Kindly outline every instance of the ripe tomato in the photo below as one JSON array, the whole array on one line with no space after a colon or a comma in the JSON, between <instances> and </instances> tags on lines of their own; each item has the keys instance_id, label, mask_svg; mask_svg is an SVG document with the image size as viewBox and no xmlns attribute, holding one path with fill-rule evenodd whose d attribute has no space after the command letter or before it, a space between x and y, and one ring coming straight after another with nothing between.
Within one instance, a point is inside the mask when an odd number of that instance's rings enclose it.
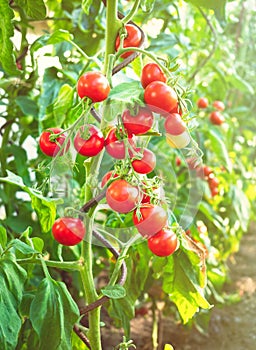
<instances>
[{"instance_id":1,"label":"ripe tomato","mask_svg":"<svg viewBox=\"0 0 256 350\"><path fill-rule=\"evenodd\" d=\"M154 170L154 169L156 165L156 159L155 154L151 151L145 148L143 151L141 159L136 159L132 161L132 166L135 172L142 174L147 174ZM135 151L140 152L140 150L138 147Z\"/></svg>"},{"instance_id":2,"label":"ripe tomato","mask_svg":"<svg viewBox=\"0 0 256 350\"><path fill-rule=\"evenodd\" d=\"M176 113L180 115L181 117L182 115L182 110L177 103L177 107L176 105L170 112L171 114Z\"/></svg>"},{"instance_id":3,"label":"ripe tomato","mask_svg":"<svg viewBox=\"0 0 256 350\"><path fill-rule=\"evenodd\" d=\"M47 155L53 157L55 157L59 153L61 146L64 142L66 138L66 135L64 134L61 135L53 141L50 140L50 136L53 134L58 134L64 130L60 128L49 128L48 131L43 131L39 139L39 146L42 152ZM61 152L60 155L62 155L67 152L70 146L70 142L68 140L68 142L64 148Z\"/></svg>"},{"instance_id":4,"label":"ripe tomato","mask_svg":"<svg viewBox=\"0 0 256 350\"><path fill-rule=\"evenodd\" d=\"M166 83L167 79L164 73L160 67L155 63L148 63L143 67L142 72L141 79L141 83L144 89L145 89L147 85L154 81L161 81L165 83Z\"/></svg>"},{"instance_id":5,"label":"ripe tomato","mask_svg":"<svg viewBox=\"0 0 256 350\"><path fill-rule=\"evenodd\" d=\"M202 97L198 99L197 104L198 108L205 109L203 108L207 108L209 103L207 98L203 97Z\"/></svg>"},{"instance_id":6,"label":"ripe tomato","mask_svg":"<svg viewBox=\"0 0 256 350\"><path fill-rule=\"evenodd\" d=\"M140 216L138 219L137 210L134 211L133 216L133 220L134 224L138 230L141 235L146 237L150 237L158 232L166 225L167 221L167 214L163 208L159 206L151 204L145 204L140 207Z\"/></svg>"},{"instance_id":7,"label":"ripe tomato","mask_svg":"<svg viewBox=\"0 0 256 350\"><path fill-rule=\"evenodd\" d=\"M203 168L203 173L205 177L207 177L211 174L213 173L212 167L211 169L209 166L204 165Z\"/></svg>"},{"instance_id":8,"label":"ripe tomato","mask_svg":"<svg viewBox=\"0 0 256 350\"><path fill-rule=\"evenodd\" d=\"M109 83L107 79L101 72L91 71L87 72L80 77L77 84L77 91L80 98L88 97L88 98L92 100L93 103L97 102L101 102L107 98L110 91L110 87Z\"/></svg>"},{"instance_id":9,"label":"ripe tomato","mask_svg":"<svg viewBox=\"0 0 256 350\"><path fill-rule=\"evenodd\" d=\"M213 175L215 174L210 174L212 175L209 175L208 179L208 183L211 190L213 190L213 189L218 187L219 183L219 180Z\"/></svg>"},{"instance_id":10,"label":"ripe tomato","mask_svg":"<svg viewBox=\"0 0 256 350\"><path fill-rule=\"evenodd\" d=\"M124 159L126 155L125 150L125 144L124 139L127 139L127 137L125 134L123 140L119 140L117 136L116 137L117 130L114 126L109 132L105 140L105 147L108 154L114 158L119 159ZM128 135L128 142L129 142L131 146L133 146L133 142L131 136L132 135Z\"/></svg>"},{"instance_id":11,"label":"ripe tomato","mask_svg":"<svg viewBox=\"0 0 256 350\"><path fill-rule=\"evenodd\" d=\"M106 173L103 177L101 183L101 185L102 189L105 185L110 179L111 178L115 178L119 176L117 174L113 174L113 171L110 171Z\"/></svg>"},{"instance_id":12,"label":"ripe tomato","mask_svg":"<svg viewBox=\"0 0 256 350\"><path fill-rule=\"evenodd\" d=\"M212 197L213 197L219 194L219 189L215 187L216 188L211 189L211 193Z\"/></svg>"},{"instance_id":13,"label":"ripe tomato","mask_svg":"<svg viewBox=\"0 0 256 350\"><path fill-rule=\"evenodd\" d=\"M108 204L111 208L112 209L119 213L127 213L134 209L139 199L139 190L137 187L133 186L123 179L119 179L112 182L107 189L106 195L106 199Z\"/></svg>"},{"instance_id":14,"label":"ripe tomato","mask_svg":"<svg viewBox=\"0 0 256 350\"><path fill-rule=\"evenodd\" d=\"M178 157L176 157L175 163L177 164L175 165L179 167L181 164L181 159Z\"/></svg>"},{"instance_id":15,"label":"ripe tomato","mask_svg":"<svg viewBox=\"0 0 256 350\"><path fill-rule=\"evenodd\" d=\"M124 48L135 47L139 47L142 38L141 31L135 26L131 24L126 24L125 27L127 34L126 38L124 39L123 46ZM115 45L116 51L118 51L120 44L120 39L119 34L116 39ZM134 51L130 51L128 52L124 53L120 56L123 58L126 58L130 56L133 52Z\"/></svg>"},{"instance_id":16,"label":"ripe tomato","mask_svg":"<svg viewBox=\"0 0 256 350\"><path fill-rule=\"evenodd\" d=\"M129 110L124 111L123 115L122 113L122 118L124 126L128 133L129 134L139 135L140 134L144 134L149 130L150 130L154 122L154 117L152 113L149 109L144 107L140 107L138 112L136 115L132 116Z\"/></svg>"},{"instance_id":17,"label":"ripe tomato","mask_svg":"<svg viewBox=\"0 0 256 350\"><path fill-rule=\"evenodd\" d=\"M172 135L179 135L183 133L186 129L186 125L184 121L181 118L179 114L175 113L171 114L169 114L165 121L164 127L165 127L166 132Z\"/></svg>"},{"instance_id":18,"label":"ripe tomato","mask_svg":"<svg viewBox=\"0 0 256 350\"><path fill-rule=\"evenodd\" d=\"M155 112L165 115L165 112L169 112L178 106L178 98L176 92L170 87L164 83L159 81L155 81L148 84L144 92L144 100L147 105Z\"/></svg>"},{"instance_id":19,"label":"ripe tomato","mask_svg":"<svg viewBox=\"0 0 256 350\"><path fill-rule=\"evenodd\" d=\"M165 257L170 255L174 253L176 249L178 244L178 240L176 234L169 228L164 228L158 232L153 236L148 239L148 246L152 253L160 257Z\"/></svg>"},{"instance_id":20,"label":"ripe tomato","mask_svg":"<svg viewBox=\"0 0 256 350\"><path fill-rule=\"evenodd\" d=\"M84 127L81 127L79 131L77 133L74 140L74 144L75 148L78 152L79 153L84 156L91 157L95 156L103 149L104 145L104 139L103 135L99 129L93 125L90 124L85 127L89 130L88 131L89 137L85 139L83 136L84 128Z\"/></svg>"},{"instance_id":21,"label":"ripe tomato","mask_svg":"<svg viewBox=\"0 0 256 350\"><path fill-rule=\"evenodd\" d=\"M85 227L83 223L80 219L76 218L68 217L64 217L57 219L54 223L52 229L52 233L56 241L63 245L69 246L73 246L81 242L83 239L85 235L86 231Z\"/></svg>"},{"instance_id":22,"label":"ripe tomato","mask_svg":"<svg viewBox=\"0 0 256 350\"><path fill-rule=\"evenodd\" d=\"M218 100L217 100L213 102L213 107L218 110L221 111L225 110L225 106L223 102Z\"/></svg>"},{"instance_id":23,"label":"ripe tomato","mask_svg":"<svg viewBox=\"0 0 256 350\"><path fill-rule=\"evenodd\" d=\"M215 125L221 125L225 120L223 116L220 112L216 111L213 111L210 115L210 122Z\"/></svg>"}]
</instances>

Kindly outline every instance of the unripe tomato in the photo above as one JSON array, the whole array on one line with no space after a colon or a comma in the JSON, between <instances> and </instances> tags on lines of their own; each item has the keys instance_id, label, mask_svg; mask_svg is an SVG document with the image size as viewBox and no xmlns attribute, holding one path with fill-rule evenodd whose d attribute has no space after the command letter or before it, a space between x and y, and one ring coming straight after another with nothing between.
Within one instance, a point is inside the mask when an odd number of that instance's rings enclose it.
<instances>
[{"instance_id":1,"label":"unripe tomato","mask_svg":"<svg viewBox=\"0 0 256 350\"><path fill-rule=\"evenodd\" d=\"M197 104L198 108L204 109L207 108L209 103L207 98L206 97L202 97L198 99Z\"/></svg>"},{"instance_id":2,"label":"unripe tomato","mask_svg":"<svg viewBox=\"0 0 256 350\"><path fill-rule=\"evenodd\" d=\"M127 34L126 38L124 39L123 46L124 48L133 47L139 47L142 39L141 31L135 26L131 24L126 24L125 27ZM120 44L120 39L119 34L116 39L115 45L116 51L118 51ZM128 51L130 52L126 52L121 55L122 58L126 58L130 56L133 52L134 51Z\"/></svg>"},{"instance_id":3,"label":"unripe tomato","mask_svg":"<svg viewBox=\"0 0 256 350\"><path fill-rule=\"evenodd\" d=\"M141 235L146 237L150 237L157 233L158 232L165 226L166 226L167 220L167 214L163 208L159 206L151 204L144 204L139 208L140 215L138 218L138 214L136 209L133 213L133 220L134 224L138 230Z\"/></svg>"},{"instance_id":4,"label":"unripe tomato","mask_svg":"<svg viewBox=\"0 0 256 350\"><path fill-rule=\"evenodd\" d=\"M145 134L148 130L150 130L154 122L154 117L152 113L148 108L144 107L140 107L138 112L136 115L132 116L129 110L124 111L123 115L122 113L122 118L124 126L128 133L132 135L132 134L137 135Z\"/></svg>"},{"instance_id":5,"label":"unripe tomato","mask_svg":"<svg viewBox=\"0 0 256 350\"><path fill-rule=\"evenodd\" d=\"M213 111L210 115L210 122L215 125L221 125L225 120L225 119L221 113L217 111Z\"/></svg>"},{"instance_id":6,"label":"unripe tomato","mask_svg":"<svg viewBox=\"0 0 256 350\"><path fill-rule=\"evenodd\" d=\"M143 151L143 154L141 159L136 159L132 161L132 166L134 170L135 171L140 174L147 174L153 171L156 165L156 158L155 154L151 151L145 148ZM140 152L140 149L136 149L137 152Z\"/></svg>"},{"instance_id":7,"label":"unripe tomato","mask_svg":"<svg viewBox=\"0 0 256 350\"><path fill-rule=\"evenodd\" d=\"M88 128L89 138L85 139L80 135L82 135L84 131L84 127L81 127L79 131L77 133L74 140L74 144L75 148L78 152L79 153L84 156L91 157L95 156L99 153L100 153L104 146L104 139L103 135L99 129L95 126L91 124L90 124L85 127Z\"/></svg>"},{"instance_id":8,"label":"unripe tomato","mask_svg":"<svg viewBox=\"0 0 256 350\"><path fill-rule=\"evenodd\" d=\"M184 121L181 118L179 114L175 113L171 114L169 114L165 121L164 127L165 127L166 132L170 134L171 135L179 135L183 133L186 129L186 125Z\"/></svg>"},{"instance_id":9,"label":"unripe tomato","mask_svg":"<svg viewBox=\"0 0 256 350\"><path fill-rule=\"evenodd\" d=\"M178 103L178 98L176 92L170 87L164 83L160 81L155 81L148 84L144 92L144 100L148 107L154 111L163 115L177 107Z\"/></svg>"},{"instance_id":10,"label":"unripe tomato","mask_svg":"<svg viewBox=\"0 0 256 350\"><path fill-rule=\"evenodd\" d=\"M165 83L166 83L167 79L164 73L160 67L155 63L148 63L143 67L142 72L141 79L141 83L144 89L145 89L147 85L154 81L161 81Z\"/></svg>"},{"instance_id":11,"label":"unripe tomato","mask_svg":"<svg viewBox=\"0 0 256 350\"><path fill-rule=\"evenodd\" d=\"M166 140L169 145L173 148L175 148L179 149L184 148L191 142L191 138L189 133L186 131L185 130L182 134L176 135L171 135L168 133L166 133Z\"/></svg>"},{"instance_id":12,"label":"unripe tomato","mask_svg":"<svg viewBox=\"0 0 256 350\"><path fill-rule=\"evenodd\" d=\"M66 138L66 134L62 134L57 138L53 141L50 140L50 136L53 134L58 134L64 131L60 128L50 128L43 132L42 133L39 139L39 146L42 152L47 155L53 157L57 155L62 155L67 152L70 146L70 142L69 141L59 154L60 149L64 142Z\"/></svg>"},{"instance_id":13,"label":"unripe tomato","mask_svg":"<svg viewBox=\"0 0 256 350\"><path fill-rule=\"evenodd\" d=\"M91 71L87 72L80 77L77 84L77 91L80 98L88 97L88 98L92 100L93 103L97 102L101 102L107 98L110 91L110 87L109 83L107 79L101 72Z\"/></svg>"},{"instance_id":14,"label":"unripe tomato","mask_svg":"<svg viewBox=\"0 0 256 350\"><path fill-rule=\"evenodd\" d=\"M119 213L127 213L134 209L139 199L139 190L137 187L133 186L123 179L119 179L112 182L107 189L106 195L106 199L108 204L110 208Z\"/></svg>"},{"instance_id":15,"label":"unripe tomato","mask_svg":"<svg viewBox=\"0 0 256 350\"><path fill-rule=\"evenodd\" d=\"M164 228L148 239L148 246L152 253L160 257L165 257L170 255L174 253L176 249L178 244L178 240L176 235L171 229L166 227L167 228Z\"/></svg>"},{"instance_id":16,"label":"unripe tomato","mask_svg":"<svg viewBox=\"0 0 256 350\"><path fill-rule=\"evenodd\" d=\"M69 246L73 246L81 242L83 239L85 235L86 231L85 227L83 223L80 219L76 218L68 217L64 217L57 219L54 223L52 229L52 233L56 241L63 245Z\"/></svg>"},{"instance_id":17,"label":"unripe tomato","mask_svg":"<svg viewBox=\"0 0 256 350\"><path fill-rule=\"evenodd\" d=\"M117 131L117 130L114 126L109 132L105 140L105 147L108 154L114 158L119 159L124 159L126 155L125 150L125 145L124 140L119 140L116 135ZM129 142L132 147L133 145L133 141L131 137L133 136L129 135L128 135L128 142ZM127 137L126 135L125 135L124 136L126 139Z\"/></svg>"},{"instance_id":18,"label":"unripe tomato","mask_svg":"<svg viewBox=\"0 0 256 350\"><path fill-rule=\"evenodd\" d=\"M217 100L213 102L213 107L218 110L220 111L224 111L225 109L225 104L221 101Z\"/></svg>"}]
</instances>

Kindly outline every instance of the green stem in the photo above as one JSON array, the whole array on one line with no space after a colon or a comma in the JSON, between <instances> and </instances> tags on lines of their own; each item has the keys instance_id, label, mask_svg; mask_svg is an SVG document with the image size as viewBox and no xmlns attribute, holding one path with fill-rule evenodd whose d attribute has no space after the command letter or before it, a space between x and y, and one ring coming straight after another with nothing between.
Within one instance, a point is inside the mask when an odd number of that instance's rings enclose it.
<instances>
[{"instance_id":1,"label":"green stem","mask_svg":"<svg viewBox=\"0 0 256 350\"><path fill-rule=\"evenodd\" d=\"M45 264L49 267L53 267L66 270L80 270L82 262L78 260L79 261L60 261L44 260ZM17 259L17 262L21 264L41 264L42 259L36 258L28 258L26 259Z\"/></svg>"},{"instance_id":2,"label":"green stem","mask_svg":"<svg viewBox=\"0 0 256 350\"><path fill-rule=\"evenodd\" d=\"M127 16L126 16L121 20L123 24L125 24L129 22L134 16L137 13L141 0L136 0L131 10L128 14Z\"/></svg>"},{"instance_id":3,"label":"green stem","mask_svg":"<svg viewBox=\"0 0 256 350\"><path fill-rule=\"evenodd\" d=\"M104 73L106 74L108 70L109 64L109 55L114 54L115 52L115 41L118 34L118 32L122 25L121 21L119 20L117 16L118 4L118 0L109 0L107 1L106 14L106 35L105 44L106 42L105 48L104 69Z\"/></svg>"}]
</instances>

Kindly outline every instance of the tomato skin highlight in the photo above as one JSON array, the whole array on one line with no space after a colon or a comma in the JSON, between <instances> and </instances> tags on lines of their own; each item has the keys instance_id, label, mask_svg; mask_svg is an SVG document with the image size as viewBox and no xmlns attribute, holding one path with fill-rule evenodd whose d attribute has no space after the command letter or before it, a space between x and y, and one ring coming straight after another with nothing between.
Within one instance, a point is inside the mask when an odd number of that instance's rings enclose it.
<instances>
[{"instance_id":1,"label":"tomato skin highlight","mask_svg":"<svg viewBox=\"0 0 256 350\"><path fill-rule=\"evenodd\" d=\"M181 134L187 129L186 126L185 122L182 120L180 115L176 113L171 113L173 114L169 114L165 121L164 127L167 133L171 134L172 135L179 135Z\"/></svg>"},{"instance_id":2,"label":"tomato skin highlight","mask_svg":"<svg viewBox=\"0 0 256 350\"><path fill-rule=\"evenodd\" d=\"M141 159L136 159L132 161L132 166L134 170L135 171L140 174L147 174L153 171L156 165L156 158L155 154L151 151L145 148L143 151L143 155ZM140 149L137 149L137 152L140 152Z\"/></svg>"},{"instance_id":3,"label":"tomato skin highlight","mask_svg":"<svg viewBox=\"0 0 256 350\"><path fill-rule=\"evenodd\" d=\"M68 217L64 217L57 219L54 223L52 227L52 233L55 240L61 244L67 246L73 246L81 242L83 239L85 235L86 231L85 227L83 223L80 219L76 218Z\"/></svg>"},{"instance_id":4,"label":"tomato skin highlight","mask_svg":"<svg viewBox=\"0 0 256 350\"><path fill-rule=\"evenodd\" d=\"M176 92L170 87L164 83L160 81L155 81L148 84L144 92L144 100L145 102L152 111L159 113L165 116L165 112L169 112L176 108L178 105L178 98Z\"/></svg>"},{"instance_id":5,"label":"tomato skin highlight","mask_svg":"<svg viewBox=\"0 0 256 350\"><path fill-rule=\"evenodd\" d=\"M133 210L135 207L139 199L139 190L137 187L133 186L123 179L119 179L112 182L107 189L106 195L106 199L108 204L110 208L119 213L127 213Z\"/></svg>"},{"instance_id":6,"label":"tomato skin highlight","mask_svg":"<svg viewBox=\"0 0 256 350\"><path fill-rule=\"evenodd\" d=\"M197 102L197 104L198 108L203 109L207 108L209 104L208 99L205 97L200 97Z\"/></svg>"},{"instance_id":7,"label":"tomato skin highlight","mask_svg":"<svg viewBox=\"0 0 256 350\"><path fill-rule=\"evenodd\" d=\"M129 134L140 135L144 134L151 129L152 126L154 122L154 117L152 113L149 109L144 107L140 107L138 113L134 116L132 116L129 110L124 111L122 115L122 119L124 126L128 133Z\"/></svg>"},{"instance_id":8,"label":"tomato skin highlight","mask_svg":"<svg viewBox=\"0 0 256 350\"><path fill-rule=\"evenodd\" d=\"M63 144L66 138L65 134L60 135L56 140L52 141L50 141L50 137L53 133L56 134L60 134L58 133L65 131L61 128L50 128L45 131L42 132L39 139L39 146L42 152L48 156L53 157L57 156L60 150L60 146L58 146ZM59 155L63 156L62 155L67 152L70 146L69 140L65 147L61 152Z\"/></svg>"},{"instance_id":9,"label":"tomato skin highlight","mask_svg":"<svg viewBox=\"0 0 256 350\"><path fill-rule=\"evenodd\" d=\"M144 89L145 89L147 85L154 81L161 81L165 83L166 83L167 79L164 73L160 67L155 63L148 63L143 67L141 77L141 83Z\"/></svg>"},{"instance_id":10,"label":"tomato skin highlight","mask_svg":"<svg viewBox=\"0 0 256 350\"><path fill-rule=\"evenodd\" d=\"M95 71L91 71L83 74L79 79L77 85L77 91L80 98L89 97L87 98L91 99L93 103L97 102L101 102L107 98L110 91L110 86L108 81L106 77L100 72Z\"/></svg>"},{"instance_id":11,"label":"tomato skin highlight","mask_svg":"<svg viewBox=\"0 0 256 350\"><path fill-rule=\"evenodd\" d=\"M176 249L178 244L178 240L176 234L169 228L164 228L158 232L153 236L148 239L148 246L152 253L160 257L165 257L170 255L174 253Z\"/></svg>"},{"instance_id":12,"label":"tomato skin highlight","mask_svg":"<svg viewBox=\"0 0 256 350\"><path fill-rule=\"evenodd\" d=\"M116 135L117 130L114 126L109 132L105 140L105 146L107 153L111 156L116 159L124 159L126 155L125 150L125 144L124 140L119 140ZM132 135L128 135L128 143L129 142L132 147L133 145ZM127 136L125 135L124 135L126 139L127 139Z\"/></svg>"},{"instance_id":13,"label":"tomato skin highlight","mask_svg":"<svg viewBox=\"0 0 256 350\"><path fill-rule=\"evenodd\" d=\"M224 123L225 119L222 114L218 111L213 111L210 115L210 122L215 125L222 125L220 124Z\"/></svg>"},{"instance_id":14,"label":"tomato skin highlight","mask_svg":"<svg viewBox=\"0 0 256 350\"><path fill-rule=\"evenodd\" d=\"M96 156L104 147L104 139L103 135L99 129L91 124L87 125L90 136L87 140L80 136L83 131L84 127L81 127L79 131L77 133L74 140L74 145L77 152L84 156L91 157Z\"/></svg>"},{"instance_id":15,"label":"tomato skin highlight","mask_svg":"<svg viewBox=\"0 0 256 350\"><path fill-rule=\"evenodd\" d=\"M142 39L142 35L140 30L135 26L131 24L126 24L125 26L127 33L127 35L123 42L123 48L132 47L139 47ZM118 35L116 39L115 46L116 51L118 51L120 44L120 36ZM134 51L129 51L124 53L120 56L123 58L126 58L130 56L133 52Z\"/></svg>"},{"instance_id":16,"label":"tomato skin highlight","mask_svg":"<svg viewBox=\"0 0 256 350\"><path fill-rule=\"evenodd\" d=\"M225 109L225 104L221 101L217 100L213 102L213 107L219 111L224 111Z\"/></svg>"},{"instance_id":17,"label":"tomato skin highlight","mask_svg":"<svg viewBox=\"0 0 256 350\"><path fill-rule=\"evenodd\" d=\"M166 226L167 220L167 214L163 208L159 206L151 204L145 204L140 207L140 218L138 218L136 210L133 213L133 221L140 234L145 237L150 237L157 233L158 232L165 226Z\"/></svg>"}]
</instances>

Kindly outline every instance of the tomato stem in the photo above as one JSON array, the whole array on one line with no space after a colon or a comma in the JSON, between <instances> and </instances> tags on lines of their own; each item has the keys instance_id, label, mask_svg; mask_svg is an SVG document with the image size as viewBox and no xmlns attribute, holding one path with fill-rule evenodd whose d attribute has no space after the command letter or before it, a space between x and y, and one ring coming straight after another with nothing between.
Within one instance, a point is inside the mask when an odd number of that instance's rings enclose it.
<instances>
[{"instance_id":1,"label":"tomato stem","mask_svg":"<svg viewBox=\"0 0 256 350\"><path fill-rule=\"evenodd\" d=\"M132 20L132 19L137 12L140 4L141 0L136 0L133 5L132 9L130 11L127 16L126 16L121 20L123 24L125 24Z\"/></svg>"}]
</instances>

